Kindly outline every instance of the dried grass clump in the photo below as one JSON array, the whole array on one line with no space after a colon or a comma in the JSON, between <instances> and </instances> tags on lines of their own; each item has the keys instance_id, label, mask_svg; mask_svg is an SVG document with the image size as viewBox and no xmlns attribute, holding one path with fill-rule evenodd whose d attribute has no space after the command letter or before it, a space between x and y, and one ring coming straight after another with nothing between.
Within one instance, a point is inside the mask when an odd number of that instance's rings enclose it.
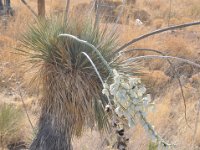
<instances>
[{"instance_id":1,"label":"dried grass clump","mask_svg":"<svg viewBox=\"0 0 200 150\"><path fill-rule=\"evenodd\" d=\"M191 49L193 48L189 43L187 40L182 37L178 37L172 36L173 37L169 37L165 42L164 40L165 44L164 42L164 48L166 49L166 53L167 53L174 56L184 57L186 56L190 58L191 57L196 55L194 51Z\"/></svg>"},{"instance_id":2,"label":"dried grass clump","mask_svg":"<svg viewBox=\"0 0 200 150\"><path fill-rule=\"evenodd\" d=\"M21 128L23 121L22 123L23 114L21 110L10 105L6 104L1 104L0 107L0 145L2 148L8 145L9 144L14 143L19 141L23 139Z\"/></svg>"},{"instance_id":3,"label":"dried grass clump","mask_svg":"<svg viewBox=\"0 0 200 150\"><path fill-rule=\"evenodd\" d=\"M190 8L190 12L191 16L195 18L196 19L198 19L200 16L200 6L198 5L193 4Z\"/></svg>"}]
</instances>

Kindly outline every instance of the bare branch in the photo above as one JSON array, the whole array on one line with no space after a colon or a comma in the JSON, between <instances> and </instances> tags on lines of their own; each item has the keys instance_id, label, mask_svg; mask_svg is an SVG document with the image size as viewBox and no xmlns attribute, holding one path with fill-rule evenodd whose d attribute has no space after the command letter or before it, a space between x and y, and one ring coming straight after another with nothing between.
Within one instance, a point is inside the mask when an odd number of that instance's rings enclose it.
<instances>
[{"instance_id":1,"label":"bare branch","mask_svg":"<svg viewBox=\"0 0 200 150\"><path fill-rule=\"evenodd\" d=\"M198 128L199 121L200 107L200 102L199 100L198 105L197 112L195 124L195 128L193 136L193 143L194 141L193 145L194 149L195 149L194 145L195 147L196 137L196 136Z\"/></svg>"},{"instance_id":2,"label":"bare branch","mask_svg":"<svg viewBox=\"0 0 200 150\"><path fill-rule=\"evenodd\" d=\"M171 17L172 9L172 0L170 0L169 4L170 2L169 6L170 5L168 18L168 25L169 27Z\"/></svg>"},{"instance_id":3,"label":"bare branch","mask_svg":"<svg viewBox=\"0 0 200 150\"><path fill-rule=\"evenodd\" d=\"M122 5L120 6L121 8L116 20L115 23L116 24L117 24L122 16L123 13L125 8L126 0L122 0ZM114 28L113 30L115 31L117 29ZM115 25L115 26L116 26L117 25Z\"/></svg>"},{"instance_id":4,"label":"bare branch","mask_svg":"<svg viewBox=\"0 0 200 150\"><path fill-rule=\"evenodd\" d=\"M124 61L124 63L134 62L135 61L143 59L173 59L183 62L187 63L196 67L200 68L200 64L198 64L189 60L183 58L171 56L166 56L152 55L146 55L144 56L140 56L128 59L129 60Z\"/></svg>"},{"instance_id":5,"label":"bare branch","mask_svg":"<svg viewBox=\"0 0 200 150\"><path fill-rule=\"evenodd\" d=\"M67 0L66 4L66 8L65 12L66 10L65 15L65 22L67 20L69 12L70 4L70 0Z\"/></svg>"},{"instance_id":6,"label":"bare branch","mask_svg":"<svg viewBox=\"0 0 200 150\"><path fill-rule=\"evenodd\" d=\"M98 9L99 5L99 0L95 0L95 14L96 12L95 16L95 20L94 27L97 28L98 28L100 15L99 12L99 7Z\"/></svg>"},{"instance_id":7,"label":"bare branch","mask_svg":"<svg viewBox=\"0 0 200 150\"><path fill-rule=\"evenodd\" d=\"M189 23L173 26L169 27L167 27L162 29L156 30L152 32L145 34L134 39L128 42L116 50L115 53L116 54L127 47L135 43L136 43L136 42L151 36L157 34L170 30L172 30L176 29L183 28L196 25L200 25L200 21L195 22Z\"/></svg>"},{"instance_id":8,"label":"bare branch","mask_svg":"<svg viewBox=\"0 0 200 150\"><path fill-rule=\"evenodd\" d=\"M22 3L30 10L32 14L36 17L38 16L36 12L31 8L25 0L21 0Z\"/></svg>"},{"instance_id":9,"label":"bare branch","mask_svg":"<svg viewBox=\"0 0 200 150\"><path fill-rule=\"evenodd\" d=\"M33 124L32 123L30 117L28 113L28 110L27 109L22 95L19 84L17 82L18 88L18 92L23 105L24 110L26 114L28 120L32 129L34 134L36 135Z\"/></svg>"},{"instance_id":10,"label":"bare branch","mask_svg":"<svg viewBox=\"0 0 200 150\"><path fill-rule=\"evenodd\" d=\"M163 55L164 56L166 55L162 52L158 50L151 49L147 48L133 48L133 49L122 51L120 51L118 56L110 63L112 63L118 60L120 57L121 56L125 54L130 53L136 51L148 51L157 53Z\"/></svg>"}]
</instances>

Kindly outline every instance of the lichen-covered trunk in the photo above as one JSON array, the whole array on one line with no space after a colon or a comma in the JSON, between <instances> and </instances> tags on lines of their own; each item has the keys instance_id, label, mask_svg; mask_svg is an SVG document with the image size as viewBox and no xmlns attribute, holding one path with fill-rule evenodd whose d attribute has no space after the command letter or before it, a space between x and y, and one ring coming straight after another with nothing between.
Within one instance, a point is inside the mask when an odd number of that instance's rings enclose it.
<instances>
[{"instance_id":1,"label":"lichen-covered trunk","mask_svg":"<svg viewBox=\"0 0 200 150\"><path fill-rule=\"evenodd\" d=\"M73 125L71 121L70 123L70 118L69 121L66 113L66 118L59 118L59 116L56 116L47 110L43 110L39 122L38 132L36 136L36 137L31 145L30 150L72 150L72 146L71 141L72 135L71 126ZM63 121L62 124L58 124L56 123L59 122L61 123L61 120Z\"/></svg>"}]
</instances>

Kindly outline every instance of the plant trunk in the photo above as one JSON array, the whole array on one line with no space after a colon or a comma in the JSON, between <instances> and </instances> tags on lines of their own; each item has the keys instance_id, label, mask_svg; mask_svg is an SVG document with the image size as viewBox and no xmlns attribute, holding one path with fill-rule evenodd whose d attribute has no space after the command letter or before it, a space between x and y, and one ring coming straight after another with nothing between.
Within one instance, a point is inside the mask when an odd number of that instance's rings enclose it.
<instances>
[{"instance_id":1,"label":"plant trunk","mask_svg":"<svg viewBox=\"0 0 200 150\"><path fill-rule=\"evenodd\" d=\"M76 97L77 95L77 86L75 86L77 83L78 74L73 74L64 72L62 68L55 67L54 65L44 64L43 69L45 73L43 74L42 81L43 88L41 91L43 96L40 100L41 112L41 116L39 120L38 128L38 132L32 144L31 145L30 150L72 150L72 138L75 134L76 136L80 135L84 124L85 120L86 119L92 116L88 111L92 109L90 107L92 104L88 102L87 109L85 107L85 111L82 107L83 105L80 97ZM80 91L83 93L83 97L87 97L84 95L88 95L89 92L86 87L86 91ZM82 84L78 84L79 88L83 89ZM86 114L87 111L88 115L81 115ZM49 69L52 72L48 72ZM88 82L92 79L88 80ZM83 82L87 82L87 80Z\"/></svg>"},{"instance_id":2,"label":"plant trunk","mask_svg":"<svg viewBox=\"0 0 200 150\"><path fill-rule=\"evenodd\" d=\"M70 131L72 124L68 118L69 117L66 117L62 125L61 124L57 124L57 122L60 122L61 118L55 116L49 112L48 113L45 109L42 113L42 115L39 121L39 129L37 134L36 137L31 145L30 150L72 150L71 137L72 139L72 131Z\"/></svg>"},{"instance_id":3,"label":"plant trunk","mask_svg":"<svg viewBox=\"0 0 200 150\"><path fill-rule=\"evenodd\" d=\"M66 82L64 81L59 82L60 77L56 79L57 74L55 73L56 74L50 73L52 74L47 74L43 79L43 97L40 101L41 111L41 115L39 121L38 128L38 132L32 144L31 145L30 150L72 150L72 142L71 144L72 137L75 121L74 113L68 108L66 103L67 103L70 98L63 95L69 95L69 91L63 91L62 95L59 91L61 91L66 88L61 84ZM46 70L51 69L53 69L47 67Z\"/></svg>"},{"instance_id":4,"label":"plant trunk","mask_svg":"<svg viewBox=\"0 0 200 150\"><path fill-rule=\"evenodd\" d=\"M43 17L45 17L45 0L38 0L38 16Z\"/></svg>"}]
</instances>

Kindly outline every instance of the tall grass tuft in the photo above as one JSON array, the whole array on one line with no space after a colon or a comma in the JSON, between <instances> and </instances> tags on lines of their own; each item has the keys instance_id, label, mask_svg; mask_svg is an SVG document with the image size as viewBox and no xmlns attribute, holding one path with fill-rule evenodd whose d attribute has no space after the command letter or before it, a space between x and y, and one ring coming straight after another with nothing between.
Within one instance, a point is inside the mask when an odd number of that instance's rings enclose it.
<instances>
[{"instance_id":1,"label":"tall grass tuft","mask_svg":"<svg viewBox=\"0 0 200 150\"><path fill-rule=\"evenodd\" d=\"M149 142L148 146L148 150L158 150L158 144L151 142Z\"/></svg>"},{"instance_id":2,"label":"tall grass tuft","mask_svg":"<svg viewBox=\"0 0 200 150\"><path fill-rule=\"evenodd\" d=\"M30 148L32 150L68 150L72 149L71 141L74 135L80 135L85 126L93 128L96 124L100 132L109 129L108 121L104 113L104 107L108 102L106 98L101 94L102 85L90 62L88 60L82 53L83 52L88 53L104 80L108 77L109 73L105 66L102 62L99 57L91 48L72 39L64 37L58 37L59 34L64 33L71 34L96 46L106 60L112 67L116 68L120 67L117 61L112 62L113 58L113 49L116 49L118 40L116 34L111 34L107 28L98 29L94 27L93 22L89 19L84 19L80 17L70 17L66 23L59 17L52 17L51 19L45 20L38 20L36 24L30 26L29 30L23 35L22 42L24 49L22 51L29 59L34 66L39 68L36 76L40 79L42 86L42 92L43 97L39 102L41 106L41 114L38 126L39 131Z\"/></svg>"},{"instance_id":3,"label":"tall grass tuft","mask_svg":"<svg viewBox=\"0 0 200 150\"><path fill-rule=\"evenodd\" d=\"M0 148L2 148L8 145L8 144L18 142L22 137L21 126L23 122L22 123L23 114L21 110L10 105L6 104L1 104L0 107Z\"/></svg>"}]
</instances>

